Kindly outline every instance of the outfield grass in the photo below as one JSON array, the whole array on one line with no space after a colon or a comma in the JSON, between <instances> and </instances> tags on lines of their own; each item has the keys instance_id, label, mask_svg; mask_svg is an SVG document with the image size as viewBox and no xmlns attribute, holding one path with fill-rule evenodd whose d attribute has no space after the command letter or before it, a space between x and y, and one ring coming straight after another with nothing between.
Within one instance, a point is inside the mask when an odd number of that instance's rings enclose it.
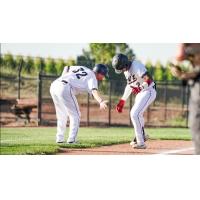
<instances>
[{"instance_id":1,"label":"outfield grass","mask_svg":"<svg viewBox=\"0 0 200 200\"><path fill-rule=\"evenodd\" d=\"M0 153L3 155L16 155L29 154L33 155L44 154L56 154L60 148L85 148L96 147L106 145L126 143L130 142L133 136L133 128L125 128L121 127L109 128L94 128L90 127L84 128L80 128L79 132L78 137L79 144L67 145L69 144L63 144L59 145L55 143L55 138L56 128L49 127L45 128L30 128L1 128L1 142ZM191 140L191 137L189 133L188 129L181 128L149 128L151 129L146 129L151 139L179 140Z\"/></svg>"}]
</instances>

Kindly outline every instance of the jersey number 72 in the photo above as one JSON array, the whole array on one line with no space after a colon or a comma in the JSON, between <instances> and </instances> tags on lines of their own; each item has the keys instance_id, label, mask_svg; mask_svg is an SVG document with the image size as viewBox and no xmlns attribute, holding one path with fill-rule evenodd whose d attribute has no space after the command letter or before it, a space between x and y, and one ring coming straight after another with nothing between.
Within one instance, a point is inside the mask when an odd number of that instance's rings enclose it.
<instances>
[{"instance_id":1,"label":"jersey number 72","mask_svg":"<svg viewBox=\"0 0 200 200\"><path fill-rule=\"evenodd\" d=\"M83 76L86 76L87 75L87 71L86 73L83 68L78 68L80 69L74 70L71 72L75 73L77 78L79 79Z\"/></svg>"}]
</instances>

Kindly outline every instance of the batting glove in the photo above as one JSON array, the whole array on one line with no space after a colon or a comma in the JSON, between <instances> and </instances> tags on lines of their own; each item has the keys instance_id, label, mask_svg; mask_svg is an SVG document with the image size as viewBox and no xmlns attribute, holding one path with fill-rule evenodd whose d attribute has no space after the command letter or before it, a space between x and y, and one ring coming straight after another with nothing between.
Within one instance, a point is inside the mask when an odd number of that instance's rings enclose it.
<instances>
[{"instance_id":1,"label":"batting glove","mask_svg":"<svg viewBox=\"0 0 200 200\"><path fill-rule=\"evenodd\" d=\"M125 104L125 100L123 100L121 99L117 105L116 107L116 111L120 113L121 113Z\"/></svg>"},{"instance_id":2,"label":"batting glove","mask_svg":"<svg viewBox=\"0 0 200 200\"><path fill-rule=\"evenodd\" d=\"M132 93L136 95L137 94L143 89L139 87L132 87Z\"/></svg>"}]
</instances>

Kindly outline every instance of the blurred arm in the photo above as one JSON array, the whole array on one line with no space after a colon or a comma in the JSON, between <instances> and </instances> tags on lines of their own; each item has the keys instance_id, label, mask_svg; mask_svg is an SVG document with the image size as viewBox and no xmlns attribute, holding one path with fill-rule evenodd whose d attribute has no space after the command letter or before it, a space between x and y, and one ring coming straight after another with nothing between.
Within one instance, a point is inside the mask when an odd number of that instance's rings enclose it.
<instances>
[{"instance_id":1,"label":"blurred arm","mask_svg":"<svg viewBox=\"0 0 200 200\"><path fill-rule=\"evenodd\" d=\"M190 79L194 79L195 78L199 75L200 71L200 68L198 68L195 70L191 72L184 72L179 69L175 68L177 67L172 67L171 70L172 75L180 79L186 80Z\"/></svg>"},{"instance_id":2,"label":"blurred arm","mask_svg":"<svg viewBox=\"0 0 200 200\"><path fill-rule=\"evenodd\" d=\"M127 84L125 88L124 93L121 99L125 101L126 101L132 92L132 88Z\"/></svg>"}]
</instances>

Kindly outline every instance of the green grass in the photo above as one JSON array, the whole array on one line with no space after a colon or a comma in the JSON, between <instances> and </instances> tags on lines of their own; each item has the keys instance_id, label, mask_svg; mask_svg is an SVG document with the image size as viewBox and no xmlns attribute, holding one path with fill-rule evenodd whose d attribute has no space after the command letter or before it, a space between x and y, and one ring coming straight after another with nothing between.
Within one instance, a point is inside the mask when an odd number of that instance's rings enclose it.
<instances>
[{"instance_id":1,"label":"green grass","mask_svg":"<svg viewBox=\"0 0 200 200\"><path fill-rule=\"evenodd\" d=\"M117 144L126 143L130 142L133 136L133 128L125 128L121 127L109 128L94 128L90 127L84 128L80 128L79 131L78 138L79 144L67 145L69 144L63 144L59 145L55 143L55 139L56 127L47 127L45 128L1 128L1 145L0 149L2 155L19 155L28 154L32 155L47 154L55 154L60 151L60 148L83 148L100 147L98 146ZM151 139L179 140L191 140L191 137L189 133L188 129L172 128L151 128L146 130L147 131Z\"/></svg>"}]
</instances>

